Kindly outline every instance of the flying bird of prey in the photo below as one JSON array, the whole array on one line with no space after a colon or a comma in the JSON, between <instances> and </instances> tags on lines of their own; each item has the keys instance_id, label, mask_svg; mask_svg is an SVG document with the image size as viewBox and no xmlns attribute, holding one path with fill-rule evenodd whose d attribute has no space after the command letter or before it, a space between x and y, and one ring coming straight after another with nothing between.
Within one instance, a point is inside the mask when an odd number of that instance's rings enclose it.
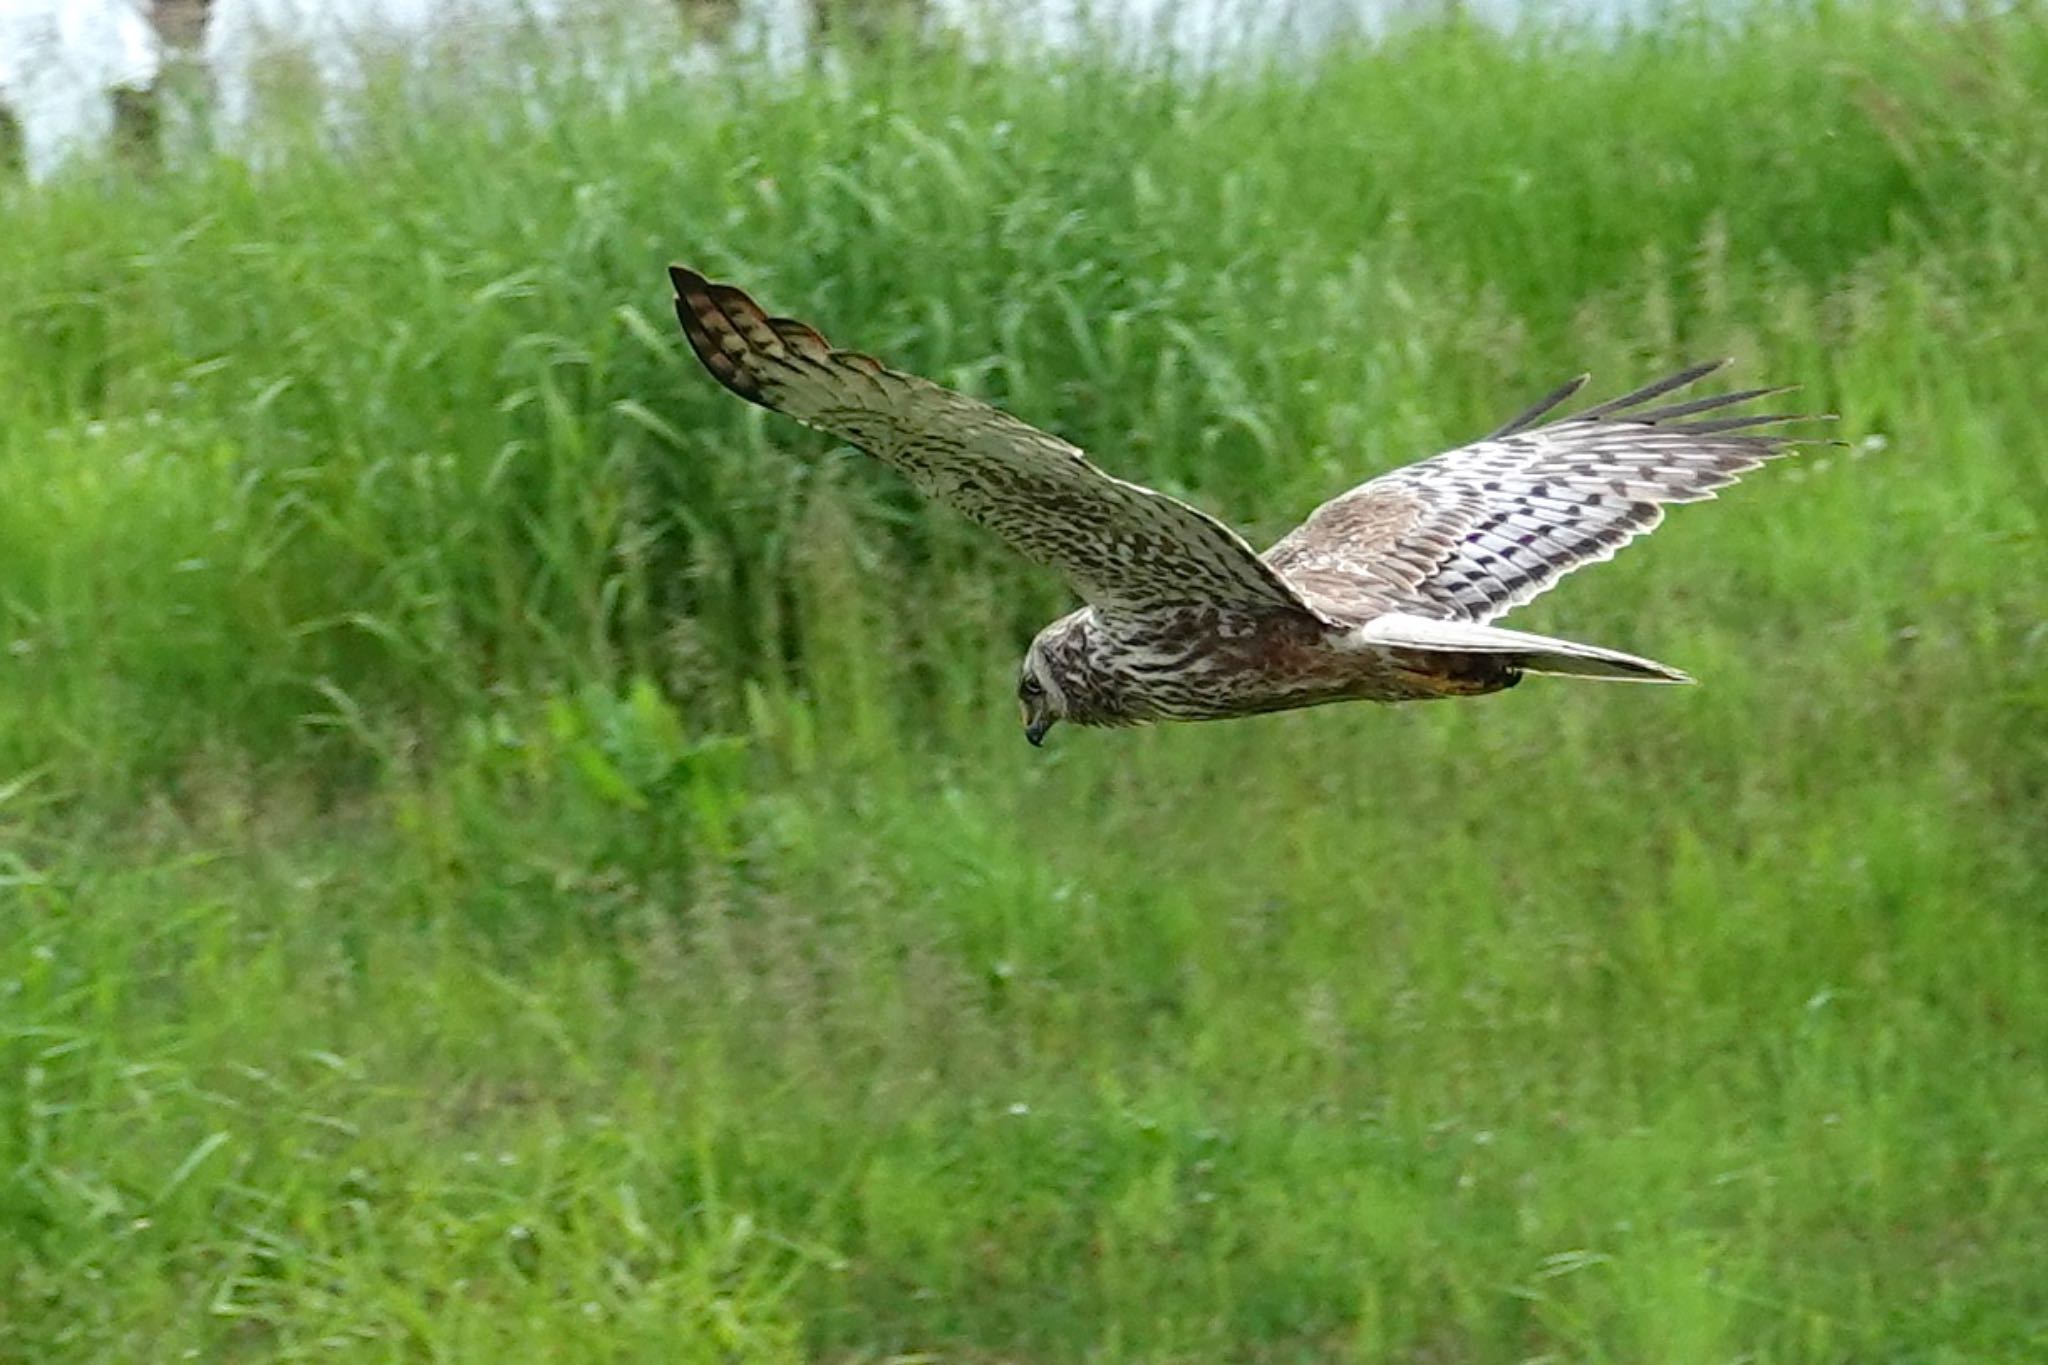
<instances>
[{"instance_id":1,"label":"flying bird of prey","mask_svg":"<svg viewBox=\"0 0 2048 1365\"><path fill-rule=\"evenodd\" d=\"M1025 653L1017 688L1027 738L1036 746L1058 720L1094 726L1227 718L1347 700L1393 702L1495 693L1532 674L1659 683L1691 682L1675 668L1617 651L1487 624L1659 524L1665 504L1702 500L1794 443L1769 429L1798 415L1726 415L1724 409L1786 389L1758 389L1657 403L1727 363L1699 364L1632 393L1564 416L1552 415L1586 380L1573 379L1482 440L1374 478L1329 501L1262 555L1223 523L1182 501L1104 473L1075 447L987 404L832 345L808 324L767 314L742 290L672 266L678 316L694 352L715 379L742 397L858 446L901 472L922 492L994 532L1021 553L1062 573L1088 605L1044 627Z\"/></svg>"}]
</instances>

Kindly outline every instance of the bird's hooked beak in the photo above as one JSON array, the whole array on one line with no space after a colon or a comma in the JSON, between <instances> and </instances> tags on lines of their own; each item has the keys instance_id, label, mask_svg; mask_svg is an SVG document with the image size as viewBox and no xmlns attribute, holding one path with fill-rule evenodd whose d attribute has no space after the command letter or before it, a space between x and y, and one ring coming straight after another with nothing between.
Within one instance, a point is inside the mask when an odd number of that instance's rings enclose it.
<instances>
[{"instance_id":1,"label":"bird's hooked beak","mask_svg":"<svg viewBox=\"0 0 2048 1365\"><path fill-rule=\"evenodd\" d=\"M1042 747L1046 735L1056 722L1056 718L1047 710L1035 711L1027 707L1023 713L1025 737L1033 747Z\"/></svg>"}]
</instances>

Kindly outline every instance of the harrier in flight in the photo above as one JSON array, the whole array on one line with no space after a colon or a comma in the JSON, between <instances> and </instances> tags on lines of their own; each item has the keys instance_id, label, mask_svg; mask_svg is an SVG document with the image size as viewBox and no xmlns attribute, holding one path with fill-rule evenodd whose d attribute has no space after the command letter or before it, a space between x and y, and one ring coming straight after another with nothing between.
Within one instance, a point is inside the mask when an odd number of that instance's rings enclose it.
<instances>
[{"instance_id":1,"label":"harrier in flight","mask_svg":"<svg viewBox=\"0 0 2048 1365\"><path fill-rule=\"evenodd\" d=\"M1227 718L1347 700L1391 702L1484 694L1514 686L1525 673L1657 683L1691 682L1679 670L1622 652L1488 625L1582 565L1603 560L1662 520L1664 504L1702 500L1793 443L1765 428L1797 415L1728 416L1722 410L1784 389L1757 389L1656 404L1727 362L1699 365L1626 395L1562 417L1551 414L1586 382L1575 378L1482 440L1376 477L1325 503L1263 555L1220 521L1171 496L1107 475L1072 445L979 401L833 345L806 323L767 315L745 292L672 266L678 317L695 354L715 379L742 397L858 446L903 473L921 492L988 528L1025 555L1062 573L1088 605L1044 627L1025 654L1017 689L1027 738L1036 746L1058 720L1096 726Z\"/></svg>"}]
</instances>

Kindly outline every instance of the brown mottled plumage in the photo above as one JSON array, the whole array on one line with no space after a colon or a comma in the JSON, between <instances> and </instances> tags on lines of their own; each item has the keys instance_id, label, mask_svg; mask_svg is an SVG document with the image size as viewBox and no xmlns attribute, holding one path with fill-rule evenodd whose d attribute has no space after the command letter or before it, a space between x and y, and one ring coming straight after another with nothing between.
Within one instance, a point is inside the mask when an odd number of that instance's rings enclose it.
<instances>
[{"instance_id":1,"label":"brown mottled plumage","mask_svg":"<svg viewBox=\"0 0 2048 1365\"><path fill-rule=\"evenodd\" d=\"M1702 364L1618 399L1545 422L1586 380L1573 380L1483 440L1377 477L1327 502L1262 557L1220 521L1179 500L1105 474L1072 446L986 404L831 345L808 324L766 315L744 292L672 266L678 317L695 352L713 376L740 396L846 440L898 469L918 487L1064 575L1089 604L1043 629L1026 655L1018 688L1033 743L1058 719L1097 725L1225 718L1344 700L1406 701L1497 692L1529 672L1649 682L1690 682L1684 674L1644 658L1487 625L1581 565L1602 560L1661 521L1664 504L1702 500L1792 443L1758 429L1794 416L1699 416L1784 390L1760 389L1647 406L1725 364Z\"/></svg>"}]
</instances>

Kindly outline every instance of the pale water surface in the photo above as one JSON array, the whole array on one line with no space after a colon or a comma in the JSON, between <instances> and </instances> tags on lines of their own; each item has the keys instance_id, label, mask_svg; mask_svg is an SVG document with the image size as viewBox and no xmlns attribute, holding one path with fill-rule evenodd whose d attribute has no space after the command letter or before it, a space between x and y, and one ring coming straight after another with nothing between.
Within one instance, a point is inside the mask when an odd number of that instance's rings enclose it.
<instances>
[{"instance_id":1,"label":"pale water surface","mask_svg":"<svg viewBox=\"0 0 2048 1365\"><path fill-rule=\"evenodd\" d=\"M212 131L231 146L255 125L266 69L279 46L293 50L336 124L375 63L392 59L425 71L451 43L494 33L564 35L592 0L214 0L198 54L210 78ZM1249 48L1270 54L1303 53L1338 37L1376 32L1405 18L1440 13L1452 0L993 0L928 0L930 20L987 49L1109 47L1134 61L1159 56L1200 63ZM0 0L0 104L20 126L26 172L45 179L73 158L101 151L114 131L114 90L148 87L160 74L164 53L141 0ZM736 51L776 69L796 68L811 57L811 0L741 0L739 13L714 42L684 37L673 0L605 0L607 22L633 24L635 41L613 50L658 54L663 67L688 77ZM1502 24L1561 16L1604 23L1654 11L1656 0L1461 0L1464 13ZM573 63L590 58L589 47L539 45ZM609 61L603 74L631 81Z\"/></svg>"}]
</instances>

